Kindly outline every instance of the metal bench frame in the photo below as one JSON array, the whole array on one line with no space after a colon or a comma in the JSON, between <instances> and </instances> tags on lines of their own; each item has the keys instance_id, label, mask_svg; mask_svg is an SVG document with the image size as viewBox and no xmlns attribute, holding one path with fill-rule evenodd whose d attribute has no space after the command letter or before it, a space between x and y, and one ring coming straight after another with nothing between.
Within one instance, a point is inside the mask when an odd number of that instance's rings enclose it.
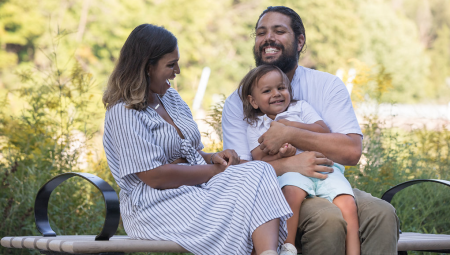
<instances>
[{"instance_id":1,"label":"metal bench frame","mask_svg":"<svg viewBox=\"0 0 450 255\"><path fill-rule=\"evenodd\" d=\"M71 254L82 255L123 255L127 252L136 252L140 251L155 252L189 252L175 242L167 241L133 240L126 236L113 236L117 230L120 218L120 211L119 200L115 191L109 184L100 178L92 174L84 173L66 173L54 177L41 187L37 195L35 201L35 221L37 228L43 237L34 236L18 237L5 237L1 239L1 245L10 248L21 248L38 249L42 254L53 255ZM83 178L91 183L100 190L104 198L106 210L105 222L101 231L97 236L61 236L57 237L55 232L51 229L48 218L48 204L50 196L54 189L66 180L75 176ZM398 250L398 255L407 255L407 251L421 251L443 253L450 253L450 235L440 235L409 233L402 233L400 230L400 238ZM442 180L421 179L404 182L386 191L381 198L390 203L395 194L407 187L420 183L427 182L432 182L442 184L450 187L450 181ZM440 246L444 244L445 249L434 249L435 246ZM422 243L416 241L422 241Z\"/></svg>"},{"instance_id":2,"label":"metal bench frame","mask_svg":"<svg viewBox=\"0 0 450 255\"><path fill-rule=\"evenodd\" d=\"M416 180L406 181L391 188L384 193L381 198L382 199L390 203L391 203L392 200L395 194L404 189L410 186L417 184L428 182L436 183L445 185L449 187L450 187L450 181L445 180L431 179L418 179ZM447 249L427 249L411 250L414 251L432 252L439 253L450 253L450 236L448 236L449 238L449 244ZM399 251L398 254L401 255L407 255L407 251ZM402 233L400 230L400 235L402 235Z\"/></svg>"}]
</instances>

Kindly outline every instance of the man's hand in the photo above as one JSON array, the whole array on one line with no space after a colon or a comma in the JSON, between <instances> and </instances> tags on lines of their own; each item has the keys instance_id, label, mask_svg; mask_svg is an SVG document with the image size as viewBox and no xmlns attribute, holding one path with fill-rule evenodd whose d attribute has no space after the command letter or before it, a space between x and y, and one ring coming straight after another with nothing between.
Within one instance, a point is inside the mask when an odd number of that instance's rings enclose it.
<instances>
[{"instance_id":1,"label":"man's hand","mask_svg":"<svg viewBox=\"0 0 450 255\"><path fill-rule=\"evenodd\" d=\"M334 163L329 159L322 154L318 152L314 152L308 151L309 152L304 152L294 156L290 157L284 159L283 166L283 172L297 172L303 175L308 177L312 177L320 179L326 179L327 175L319 172L333 172L333 168L331 167Z\"/></svg>"},{"instance_id":2,"label":"man's hand","mask_svg":"<svg viewBox=\"0 0 450 255\"><path fill-rule=\"evenodd\" d=\"M287 126L289 126L289 125L291 121L290 121L286 119L280 119L276 121Z\"/></svg>"},{"instance_id":3,"label":"man's hand","mask_svg":"<svg viewBox=\"0 0 450 255\"><path fill-rule=\"evenodd\" d=\"M279 153L282 158L293 156L295 155L297 149L295 147L288 143L286 143L280 148Z\"/></svg>"},{"instance_id":4,"label":"man's hand","mask_svg":"<svg viewBox=\"0 0 450 255\"><path fill-rule=\"evenodd\" d=\"M287 126L276 121L272 121L271 126L268 131L263 134L258 140L260 144L260 149L265 153L270 155L274 155L278 153L280 148L282 147L282 145L289 142L288 131L288 130Z\"/></svg>"}]
</instances>

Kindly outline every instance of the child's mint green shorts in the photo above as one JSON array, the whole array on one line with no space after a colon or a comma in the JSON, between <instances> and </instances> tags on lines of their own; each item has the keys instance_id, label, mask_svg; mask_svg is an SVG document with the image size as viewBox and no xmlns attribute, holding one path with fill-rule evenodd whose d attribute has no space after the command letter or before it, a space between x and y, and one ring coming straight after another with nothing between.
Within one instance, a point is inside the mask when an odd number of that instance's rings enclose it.
<instances>
[{"instance_id":1,"label":"child's mint green shorts","mask_svg":"<svg viewBox=\"0 0 450 255\"><path fill-rule=\"evenodd\" d=\"M313 197L315 196L325 198L332 202L336 196L346 194L354 196L351 186L347 179L344 176L345 167L336 163L333 165L334 173L323 173L328 175L327 179L322 180L317 178L308 177L304 176L299 173L295 172L289 172L282 175L278 177L279 184L281 188L288 185L294 186L298 187L303 190L308 194L308 197Z\"/></svg>"}]
</instances>

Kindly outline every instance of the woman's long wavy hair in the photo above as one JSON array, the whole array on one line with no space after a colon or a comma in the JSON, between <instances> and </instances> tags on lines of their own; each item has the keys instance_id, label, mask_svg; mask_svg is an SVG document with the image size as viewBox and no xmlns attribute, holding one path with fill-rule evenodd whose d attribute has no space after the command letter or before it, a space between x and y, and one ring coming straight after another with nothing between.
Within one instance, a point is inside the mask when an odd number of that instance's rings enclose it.
<instances>
[{"instance_id":1,"label":"woman's long wavy hair","mask_svg":"<svg viewBox=\"0 0 450 255\"><path fill-rule=\"evenodd\" d=\"M286 75L281 69L274 65L260 65L247 73L245 77L241 81L239 85L238 93L243 103L244 120L252 126L255 122L257 117L263 115L260 109L254 109L249 100L248 96L252 94L252 91L254 87L263 76L271 71L275 71L279 72L282 77L283 83L287 87L290 94L290 101L294 103L292 89L289 78Z\"/></svg>"},{"instance_id":2,"label":"woman's long wavy hair","mask_svg":"<svg viewBox=\"0 0 450 255\"><path fill-rule=\"evenodd\" d=\"M131 33L122 47L118 61L108 81L107 87L103 95L103 105L108 109L119 102L124 102L129 109L142 110L148 106L148 97L150 82L150 78L148 74L150 66L156 65L161 58L166 54L175 50L177 46L177 40L175 36L165 28L149 24L142 24L135 28Z\"/></svg>"}]
</instances>

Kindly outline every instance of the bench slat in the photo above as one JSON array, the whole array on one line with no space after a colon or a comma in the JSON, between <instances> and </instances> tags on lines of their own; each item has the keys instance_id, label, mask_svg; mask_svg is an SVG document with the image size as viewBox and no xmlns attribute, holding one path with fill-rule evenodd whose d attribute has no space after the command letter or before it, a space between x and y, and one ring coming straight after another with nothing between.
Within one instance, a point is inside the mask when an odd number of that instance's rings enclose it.
<instances>
[{"instance_id":1,"label":"bench slat","mask_svg":"<svg viewBox=\"0 0 450 255\"><path fill-rule=\"evenodd\" d=\"M429 251L434 250L448 250L450 253L450 235L434 234L424 234L408 232L404 232L400 235L400 239L398 245L398 251L413 251L413 250L417 251L421 250L425 251L425 250Z\"/></svg>"},{"instance_id":2,"label":"bench slat","mask_svg":"<svg viewBox=\"0 0 450 255\"><path fill-rule=\"evenodd\" d=\"M133 240L126 236L114 236L108 241L95 241L95 235L79 235L71 236L67 236L48 237L34 236L12 237L5 237L1 239L1 245L8 248L26 248L71 253L89 253L112 252L188 252L186 249L174 242L168 241Z\"/></svg>"},{"instance_id":3,"label":"bench slat","mask_svg":"<svg viewBox=\"0 0 450 255\"><path fill-rule=\"evenodd\" d=\"M71 253L89 253L112 252L124 252L128 253L133 252L189 252L175 242L167 241L133 240L126 236L114 236L108 241L95 241L95 235L76 235L74 236L65 236L49 237L35 236L13 237L5 237L1 239L1 245L8 248L24 248L44 250ZM400 236L398 247L398 251L428 250L429 251L437 250L450 252L450 235L426 234L403 232Z\"/></svg>"}]
</instances>

